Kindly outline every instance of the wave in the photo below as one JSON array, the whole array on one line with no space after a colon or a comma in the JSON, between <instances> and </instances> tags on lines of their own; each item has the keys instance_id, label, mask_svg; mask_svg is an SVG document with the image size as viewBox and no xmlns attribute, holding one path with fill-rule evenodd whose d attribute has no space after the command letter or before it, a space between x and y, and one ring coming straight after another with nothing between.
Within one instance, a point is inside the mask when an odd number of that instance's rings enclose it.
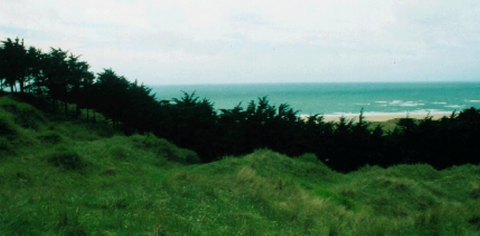
<instances>
[{"instance_id":1,"label":"wave","mask_svg":"<svg viewBox=\"0 0 480 236\"><path fill-rule=\"evenodd\" d=\"M450 108L462 108L466 106L464 105L447 105L449 106L445 106L443 107Z\"/></svg>"},{"instance_id":2,"label":"wave","mask_svg":"<svg viewBox=\"0 0 480 236\"><path fill-rule=\"evenodd\" d=\"M369 106L372 104L370 103L354 103L354 105L361 106Z\"/></svg>"},{"instance_id":3,"label":"wave","mask_svg":"<svg viewBox=\"0 0 480 236\"><path fill-rule=\"evenodd\" d=\"M396 100L392 102L391 101L390 106L411 107L420 106L424 106L426 104L422 102L420 102L408 101L404 102L400 100Z\"/></svg>"},{"instance_id":4,"label":"wave","mask_svg":"<svg viewBox=\"0 0 480 236\"><path fill-rule=\"evenodd\" d=\"M387 116L406 117L410 115L429 115L449 115L453 112L435 109L418 109L420 110L410 111L388 112L363 112L363 116L367 117L372 116ZM334 113L323 114L319 114L325 117L342 117L340 116L349 117L357 117L361 114L358 112L355 113L351 112L332 112ZM311 116L308 114L301 114L298 116L305 118Z\"/></svg>"},{"instance_id":5,"label":"wave","mask_svg":"<svg viewBox=\"0 0 480 236\"><path fill-rule=\"evenodd\" d=\"M398 106L404 102L401 100L394 100L388 104L391 106Z\"/></svg>"}]
</instances>

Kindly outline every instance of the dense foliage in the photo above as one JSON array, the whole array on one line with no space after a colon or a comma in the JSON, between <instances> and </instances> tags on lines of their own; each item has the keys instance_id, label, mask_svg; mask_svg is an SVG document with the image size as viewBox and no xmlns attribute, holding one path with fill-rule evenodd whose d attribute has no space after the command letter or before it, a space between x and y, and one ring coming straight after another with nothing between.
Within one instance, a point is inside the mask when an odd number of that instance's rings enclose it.
<instances>
[{"instance_id":1,"label":"dense foliage","mask_svg":"<svg viewBox=\"0 0 480 236\"><path fill-rule=\"evenodd\" d=\"M262 97L249 103L245 109L241 104L231 109L216 111L212 103L206 99L200 99L194 94L185 93L183 97L169 101L157 101L149 88L136 81L132 83L122 76L118 75L110 68L96 75L89 71L89 63L79 60L79 57L61 49L51 48L50 52L44 53L33 47L25 48L24 43L18 39L7 39L0 48L0 93L6 93L3 88L9 88L10 92L29 93L45 98L44 108L59 112L60 108L66 113L78 116L83 108L87 111L87 120L93 110L93 120L97 111L111 121L112 127L123 130L128 135L137 133L142 134L151 133L169 140L181 147L195 150L204 162L209 162L227 155L240 155L249 153L259 148L268 148L290 156L297 156L307 152L314 153L332 169L345 172L355 170L367 164L385 166L402 163L427 163L437 168L445 168L450 166L471 163L478 164L480 160L474 153L479 153L480 129L480 109L471 108L440 120L432 120L430 116L418 122L410 119L402 119L398 127L392 132L385 133L381 127L371 128L370 124L364 120L361 112L357 121L342 119L336 123L324 121L322 116L316 115L304 119L299 117L296 111L287 104L282 104L277 107L270 104L267 97ZM68 104L76 104L74 112L68 110Z\"/></svg>"},{"instance_id":2,"label":"dense foliage","mask_svg":"<svg viewBox=\"0 0 480 236\"><path fill-rule=\"evenodd\" d=\"M97 123L86 121L83 113L81 118L69 117L63 113L42 112L23 100L29 96L35 100L42 100L36 96L15 94L0 97L0 235L23 236L60 236L187 235L197 236L204 235L222 236L227 235L336 235L340 236L373 235L415 235L478 236L480 226L480 165L464 165L437 171L429 165L397 165L386 168L371 165L346 174L331 170L312 153L292 158L263 148L244 156L226 157L221 160L199 165L199 157L195 152L177 147L166 140L150 135L124 135L105 123L102 115L97 114Z\"/></svg>"}]
</instances>

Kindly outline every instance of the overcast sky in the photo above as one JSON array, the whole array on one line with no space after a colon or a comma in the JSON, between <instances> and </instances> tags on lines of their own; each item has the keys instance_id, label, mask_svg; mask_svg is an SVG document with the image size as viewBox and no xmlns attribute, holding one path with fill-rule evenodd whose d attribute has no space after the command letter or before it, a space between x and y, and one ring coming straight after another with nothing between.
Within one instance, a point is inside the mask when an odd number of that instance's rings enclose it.
<instances>
[{"instance_id":1,"label":"overcast sky","mask_svg":"<svg viewBox=\"0 0 480 236\"><path fill-rule=\"evenodd\" d=\"M25 0L0 0L0 40L17 37L24 38L26 46L34 46L48 52L50 46L67 50L87 61L95 73L101 72L103 68L110 68L132 81L136 79L148 85L163 84L275 82L328 82L371 81L480 81L480 1L476 0L350 0L314 0L310 1L262 0L198 0L192 1L172 0L168 1L132 0L87 0L77 1L45 0L41 1Z\"/></svg>"}]
</instances>

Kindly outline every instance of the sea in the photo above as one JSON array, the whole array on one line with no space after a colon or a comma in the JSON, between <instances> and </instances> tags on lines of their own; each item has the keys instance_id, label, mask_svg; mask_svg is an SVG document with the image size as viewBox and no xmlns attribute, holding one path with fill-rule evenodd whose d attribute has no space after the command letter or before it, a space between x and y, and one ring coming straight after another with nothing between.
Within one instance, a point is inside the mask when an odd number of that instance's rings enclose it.
<instances>
[{"instance_id":1,"label":"sea","mask_svg":"<svg viewBox=\"0 0 480 236\"><path fill-rule=\"evenodd\" d=\"M258 104L258 99L267 95L270 104L276 107L283 103L287 103L292 108L297 111L299 116L305 116L317 114L325 116L345 116L358 115L363 108L364 116L386 115L441 114L448 115L454 111L458 112L471 107L480 108L480 82L420 82L370 83L365 82L361 83L272 83L240 84L215 84L163 85L149 86L158 100L170 100L174 98L181 98L185 92L189 94L193 93L201 99L207 98L218 112L222 109L231 109L239 104L245 109L252 100Z\"/></svg>"}]
</instances>

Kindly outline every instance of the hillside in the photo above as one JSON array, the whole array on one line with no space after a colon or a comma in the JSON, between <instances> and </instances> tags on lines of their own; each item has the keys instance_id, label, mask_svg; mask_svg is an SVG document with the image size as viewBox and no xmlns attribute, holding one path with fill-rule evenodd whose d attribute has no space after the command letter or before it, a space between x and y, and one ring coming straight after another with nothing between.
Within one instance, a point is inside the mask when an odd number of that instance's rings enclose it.
<instances>
[{"instance_id":1,"label":"hillside","mask_svg":"<svg viewBox=\"0 0 480 236\"><path fill-rule=\"evenodd\" d=\"M201 165L198 155L192 151L176 147L167 141L153 136L123 136L101 122L93 123L45 113L18 99L7 96L0 98L0 235L386 235L479 235L480 228L480 165L456 166L438 171L427 165L399 165L387 168L368 166L347 174L332 171L312 154L291 158L266 149L258 150L248 155L237 157L229 156L215 162Z\"/></svg>"}]
</instances>

